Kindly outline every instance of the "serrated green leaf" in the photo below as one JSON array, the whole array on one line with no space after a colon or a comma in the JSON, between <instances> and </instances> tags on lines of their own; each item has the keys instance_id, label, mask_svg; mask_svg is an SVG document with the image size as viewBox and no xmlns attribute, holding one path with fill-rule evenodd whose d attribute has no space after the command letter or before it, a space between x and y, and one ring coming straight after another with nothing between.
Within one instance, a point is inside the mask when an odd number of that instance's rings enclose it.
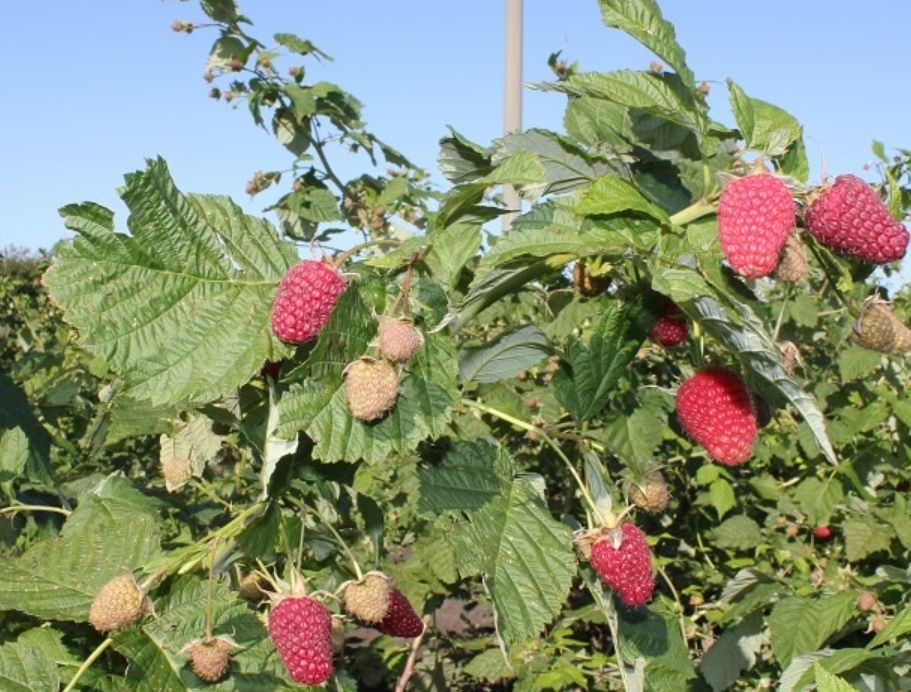
<instances>
[{"instance_id":1,"label":"serrated green leaf","mask_svg":"<svg viewBox=\"0 0 911 692\"><path fill-rule=\"evenodd\" d=\"M677 41L674 26L663 17L660 8L655 0L599 0L602 16L606 25L623 31L634 38L673 68L687 87L693 89L695 85L693 73L686 64L685 53Z\"/></svg>"},{"instance_id":2,"label":"serrated green leaf","mask_svg":"<svg viewBox=\"0 0 911 692\"><path fill-rule=\"evenodd\" d=\"M17 641L7 643L0 647L0 687L6 692L33 692L45 690L49 692L59 690L60 680L56 664L45 656L43 652L31 647L27 643Z\"/></svg>"},{"instance_id":3,"label":"serrated green leaf","mask_svg":"<svg viewBox=\"0 0 911 692\"><path fill-rule=\"evenodd\" d=\"M602 98L632 109L637 109L685 127L700 136L703 129L704 117L696 108L691 96L675 89L671 82L663 76L648 72L628 70L619 70L607 73L582 73L576 74L563 81L546 86L547 88L575 95L584 95Z\"/></svg>"},{"instance_id":4,"label":"serrated green leaf","mask_svg":"<svg viewBox=\"0 0 911 692\"><path fill-rule=\"evenodd\" d=\"M722 519L726 513L736 506L736 500L733 487L725 478L718 478L709 485L709 497L713 508L715 509L719 519Z\"/></svg>"},{"instance_id":5,"label":"serrated green leaf","mask_svg":"<svg viewBox=\"0 0 911 692\"><path fill-rule=\"evenodd\" d=\"M236 22L240 17L234 0L200 0L200 4L203 10L210 18L216 22L230 24Z\"/></svg>"},{"instance_id":6,"label":"serrated green leaf","mask_svg":"<svg viewBox=\"0 0 911 692\"><path fill-rule=\"evenodd\" d=\"M175 188L163 159L156 159L144 171L128 174L121 196L132 212L128 220L133 236L113 232L113 212L92 203L63 207L66 225L79 235L59 248L55 262L44 277L52 298L63 308L66 319L80 330L84 344L124 378L126 395L160 404L212 400L245 382L268 359L286 351L272 336L268 317L277 282L297 257L293 247L281 241L269 223L246 215L229 199L215 196L184 196Z\"/></svg>"},{"instance_id":7,"label":"serrated green leaf","mask_svg":"<svg viewBox=\"0 0 911 692\"><path fill-rule=\"evenodd\" d=\"M759 525L750 517L740 514L731 517L723 522L712 531L714 546L723 549L748 550L755 548L763 540Z\"/></svg>"},{"instance_id":8,"label":"serrated green leaf","mask_svg":"<svg viewBox=\"0 0 911 692\"><path fill-rule=\"evenodd\" d=\"M523 325L512 329L498 336L495 340L480 347L462 349L459 354L460 370L460 378L463 385L472 382L494 382L508 379L537 364L551 352L553 348L550 341L541 329L533 325Z\"/></svg>"},{"instance_id":9,"label":"serrated green leaf","mask_svg":"<svg viewBox=\"0 0 911 692\"><path fill-rule=\"evenodd\" d=\"M63 620L85 621L92 601L98 589L112 577L145 564L158 553L158 524L145 499L136 490L127 495L120 489L111 494L103 483L95 492L84 497L65 523L59 538L45 540L32 545L21 556L0 560L0 610L20 610L36 617Z\"/></svg>"},{"instance_id":10,"label":"serrated green leaf","mask_svg":"<svg viewBox=\"0 0 911 692\"><path fill-rule=\"evenodd\" d=\"M730 94L732 111L748 147L762 152L769 156L783 156L792 145L802 139L803 129L795 118L782 109L764 101L747 96L733 80L727 79Z\"/></svg>"},{"instance_id":11,"label":"serrated green leaf","mask_svg":"<svg viewBox=\"0 0 911 692\"><path fill-rule=\"evenodd\" d=\"M490 172L491 164L491 151L470 141L450 126L449 128L451 135L440 140L440 151L437 161L441 173L451 182L456 184L468 182L482 177Z\"/></svg>"},{"instance_id":12,"label":"serrated green leaf","mask_svg":"<svg viewBox=\"0 0 911 692\"><path fill-rule=\"evenodd\" d=\"M172 420L176 418L178 413L177 407L170 405L151 406L148 401L140 401L118 393L112 399L109 412L110 422L105 438L105 445L112 445L127 438L148 435L158 435L174 431Z\"/></svg>"},{"instance_id":13,"label":"serrated green leaf","mask_svg":"<svg viewBox=\"0 0 911 692\"><path fill-rule=\"evenodd\" d=\"M324 60L333 60L330 56L317 48L311 41L302 39L295 35L290 33L277 33L273 35L276 42L291 51L303 55L316 54L316 56Z\"/></svg>"},{"instance_id":14,"label":"serrated green leaf","mask_svg":"<svg viewBox=\"0 0 911 692\"><path fill-rule=\"evenodd\" d=\"M587 153L569 140L553 132L537 129L509 134L496 142L492 161L499 167L484 180L489 183L518 183L523 196L533 201L547 194L562 194L576 189L610 170L610 166L604 161ZM505 170L506 164L521 156L523 168L516 171L516 178L510 178Z\"/></svg>"},{"instance_id":15,"label":"serrated green leaf","mask_svg":"<svg viewBox=\"0 0 911 692\"><path fill-rule=\"evenodd\" d=\"M844 494L840 483L832 479L825 481L815 478L808 478L801 482L794 490L794 499L801 511L805 513L810 524L816 525L828 522L836 505L843 500Z\"/></svg>"},{"instance_id":16,"label":"serrated green leaf","mask_svg":"<svg viewBox=\"0 0 911 692\"><path fill-rule=\"evenodd\" d=\"M906 607L889 621L884 629L878 633L867 645L866 649L872 649L886 642L896 639L905 635L911 631L911 607Z\"/></svg>"},{"instance_id":17,"label":"serrated green leaf","mask_svg":"<svg viewBox=\"0 0 911 692\"><path fill-rule=\"evenodd\" d=\"M703 656L699 666L701 674L715 692L726 690L740 679L744 672L752 669L756 662L758 654L765 640L765 626L761 614L753 613L736 626L727 628Z\"/></svg>"},{"instance_id":18,"label":"serrated green leaf","mask_svg":"<svg viewBox=\"0 0 911 692\"><path fill-rule=\"evenodd\" d=\"M504 678L512 677L514 673L508 661L504 660L503 654L498 648L486 650L472 658L464 667L464 672L474 679L495 682Z\"/></svg>"},{"instance_id":19,"label":"serrated green leaf","mask_svg":"<svg viewBox=\"0 0 911 692\"><path fill-rule=\"evenodd\" d=\"M249 53L249 49L240 39L234 36L222 35L213 44L207 62L207 70L229 70L233 61L238 60L245 63Z\"/></svg>"},{"instance_id":20,"label":"serrated green leaf","mask_svg":"<svg viewBox=\"0 0 911 692\"><path fill-rule=\"evenodd\" d=\"M452 340L441 334L428 334L424 345L406 366L395 408L378 422L366 424L354 418L349 411L345 391L340 379L332 379L326 387L313 384L295 387L284 396L278 436L290 439L303 429L314 442L313 456L326 462L363 459L370 463L378 463L393 453L413 450L424 438L441 436L446 429L454 406L459 397L457 385L457 363Z\"/></svg>"},{"instance_id":21,"label":"serrated green leaf","mask_svg":"<svg viewBox=\"0 0 911 692\"><path fill-rule=\"evenodd\" d=\"M0 373L0 400L3 404L0 408L0 430L21 429L28 441L28 460L25 472L31 481L52 484L53 478L48 457L51 445L51 436L38 420L25 393L4 373Z\"/></svg>"},{"instance_id":22,"label":"serrated green leaf","mask_svg":"<svg viewBox=\"0 0 911 692\"><path fill-rule=\"evenodd\" d=\"M631 465L639 465L652 459L655 450L663 438L663 428L666 424L666 414L662 410L646 406L641 406L628 415L623 412L610 415L606 420L604 430L607 447L613 453Z\"/></svg>"},{"instance_id":23,"label":"serrated green leaf","mask_svg":"<svg viewBox=\"0 0 911 692\"><path fill-rule=\"evenodd\" d=\"M174 484L166 478L168 490L173 491L185 484L192 476L201 477L207 463L213 461L226 437L214 433L211 419L199 414L191 414L186 421L181 421L176 424L173 434L160 436L159 460L163 469L166 464L179 465L187 470L186 479L181 483Z\"/></svg>"},{"instance_id":24,"label":"serrated green leaf","mask_svg":"<svg viewBox=\"0 0 911 692\"><path fill-rule=\"evenodd\" d=\"M871 373L881 365L883 357L881 353L854 345L849 345L839 351L837 359L840 377L843 381L847 382L864 378Z\"/></svg>"},{"instance_id":25,"label":"serrated green leaf","mask_svg":"<svg viewBox=\"0 0 911 692\"><path fill-rule=\"evenodd\" d=\"M560 371L555 381L557 396L565 407L570 410L578 421L590 420L600 412L629 363L635 355L653 323L653 313L644 297L626 304L612 303L604 312L602 317L593 329L588 347L577 340L569 341L565 357L569 365L569 372Z\"/></svg>"},{"instance_id":26,"label":"serrated green leaf","mask_svg":"<svg viewBox=\"0 0 911 692\"><path fill-rule=\"evenodd\" d=\"M776 604L768 618L771 644L776 657L784 669L794 657L817 650L834 634L841 630L856 614L856 592L845 591L836 594L814 598L788 597Z\"/></svg>"},{"instance_id":27,"label":"serrated green leaf","mask_svg":"<svg viewBox=\"0 0 911 692\"><path fill-rule=\"evenodd\" d=\"M689 657L686 643L683 639L676 619L664 617L651 607L633 617L625 617L621 611L619 621L619 651L624 661L630 662L640 658L645 659L645 689L667 691L684 689L688 680L694 678L696 674Z\"/></svg>"},{"instance_id":28,"label":"serrated green leaf","mask_svg":"<svg viewBox=\"0 0 911 692\"><path fill-rule=\"evenodd\" d=\"M511 483L515 471L513 461L503 449L486 440L470 441L458 441L446 455L441 466L436 468L424 468L419 471L421 490L420 508L424 513L437 514L448 511L465 511L479 509L505 491Z\"/></svg>"},{"instance_id":29,"label":"serrated green leaf","mask_svg":"<svg viewBox=\"0 0 911 692\"><path fill-rule=\"evenodd\" d=\"M629 182L616 176L602 176L590 183L583 191L580 199L575 208L576 213L584 215L601 215L620 214L630 212L638 212L646 215L664 224L670 224L668 216L662 209L652 204Z\"/></svg>"},{"instance_id":30,"label":"serrated green leaf","mask_svg":"<svg viewBox=\"0 0 911 692\"><path fill-rule=\"evenodd\" d=\"M569 528L552 518L534 486L524 477L516 477L500 494L477 510L469 512L466 519L457 523L449 539L454 548L459 569L463 576L484 575L497 613L499 630L505 641L511 644L531 639L560 612L576 570Z\"/></svg>"},{"instance_id":31,"label":"serrated green leaf","mask_svg":"<svg viewBox=\"0 0 911 692\"><path fill-rule=\"evenodd\" d=\"M480 181L489 186L503 184L513 184L519 187L527 185L534 186L542 183L545 175L544 169L534 154L523 149L512 153L498 161L494 169Z\"/></svg>"},{"instance_id":32,"label":"serrated green leaf","mask_svg":"<svg viewBox=\"0 0 911 692\"><path fill-rule=\"evenodd\" d=\"M564 117L564 125L568 134L574 138L591 146L617 153L630 151L633 147L634 138L627 108L621 105L590 96L581 96L568 101Z\"/></svg>"},{"instance_id":33,"label":"serrated green leaf","mask_svg":"<svg viewBox=\"0 0 911 692\"><path fill-rule=\"evenodd\" d=\"M856 688L843 679L827 671L818 663L814 663L813 668L817 692L854 692Z\"/></svg>"},{"instance_id":34,"label":"serrated green leaf","mask_svg":"<svg viewBox=\"0 0 911 692\"><path fill-rule=\"evenodd\" d=\"M537 262L528 266L523 266L507 269L494 269L475 277L463 301L454 311L456 316L454 328L458 329L462 327L490 305L504 297L522 289L529 282L540 276L550 269L545 262Z\"/></svg>"},{"instance_id":35,"label":"serrated green leaf","mask_svg":"<svg viewBox=\"0 0 911 692\"><path fill-rule=\"evenodd\" d=\"M433 273L433 278L447 291L452 290L458 282L462 269L477 255L481 242L481 223L459 223L441 228L434 228L428 233L431 244L430 251L424 255L424 260Z\"/></svg>"},{"instance_id":36,"label":"serrated green leaf","mask_svg":"<svg viewBox=\"0 0 911 692\"><path fill-rule=\"evenodd\" d=\"M861 560L878 551L885 551L889 549L894 532L890 526L883 524L868 516L861 516L845 520L842 528L845 540L845 555L849 561L854 562Z\"/></svg>"}]
</instances>

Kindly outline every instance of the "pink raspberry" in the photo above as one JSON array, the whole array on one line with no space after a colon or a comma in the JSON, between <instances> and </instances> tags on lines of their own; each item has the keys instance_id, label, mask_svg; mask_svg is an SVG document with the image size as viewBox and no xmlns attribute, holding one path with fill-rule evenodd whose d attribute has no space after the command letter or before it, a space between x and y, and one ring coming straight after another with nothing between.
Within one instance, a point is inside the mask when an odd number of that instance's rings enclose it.
<instances>
[{"instance_id":1,"label":"pink raspberry","mask_svg":"<svg viewBox=\"0 0 911 692\"><path fill-rule=\"evenodd\" d=\"M612 529L608 535L600 538L592 544L590 559L592 566L605 585L613 590L624 604L630 607L638 607L651 600L655 585L652 569L651 551L641 530L632 523L626 523L619 527Z\"/></svg>"},{"instance_id":2,"label":"pink raspberry","mask_svg":"<svg viewBox=\"0 0 911 692\"><path fill-rule=\"evenodd\" d=\"M668 302L665 307L661 316L651 329L650 336L653 341L667 348L673 348L686 341L689 335L689 328L686 318L675 304Z\"/></svg>"},{"instance_id":3,"label":"pink raspberry","mask_svg":"<svg viewBox=\"0 0 911 692\"><path fill-rule=\"evenodd\" d=\"M332 673L333 665L331 638L332 630L330 613L322 604L308 597L285 597L270 612L268 620L268 629L272 640L292 680L296 682L311 685L318 685L326 681Z\"/></svg>"},{"instance_id":4,"label":"pink raspberry","mask_svg":"<svg viewBox=\"0 0 911 692\"><path fill-rule=\"evenodd\" d=\"M315 337L325 325L329 318L339 296L346 289L346 284L335 269L324 263L311 260L303 260L294 265L285 275L280 283L274 299L271 320L273 330L277 337L283 341L296 344L305 342Z\"/></svg>"}]
</instances>

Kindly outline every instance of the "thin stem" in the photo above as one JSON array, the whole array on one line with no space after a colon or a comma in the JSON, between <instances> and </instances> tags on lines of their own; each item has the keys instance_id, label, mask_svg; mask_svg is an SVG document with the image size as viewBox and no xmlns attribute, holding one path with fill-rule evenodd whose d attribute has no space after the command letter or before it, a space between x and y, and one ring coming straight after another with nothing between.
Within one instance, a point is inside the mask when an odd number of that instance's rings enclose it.
<instances>
[{"instance_id":1,"label":"thin stem","mask_svg":"<svg viewBox=\"0 0 911 692\"><path fill-rule=\"evenodd\" d=\"M775 325L772 337L773 342L777 341L782 323L783 321L784 313L789 301L791 293L791 286L788 286L786 293L778 314Z\"/></svg>"},{"instance_id":2,"label":"thin stem","mask_svg":"<svg viewBox=\"0 0 911 692\"><path fill-rule=\"evenodd\" d=\"M587 488L573 465L560 447L543 429L520 420L504 412L469 399L462 399L463 404L489 414L528 432L533 432L541 437L554 451L564 463L574 479L584 499L597 517L601 516L599 509L589 493Z\"/></svg>"},{"instance_id":3,"label":"thin stem","mask_svg":"<svg viewBox=\"0 0 911 692\"><path fill-rule=\"evenodd\" d=\"M320 135L317 121L313 119L313 125L312 130L313 134L312 141L314 149L325 170L325 172L329 178L338 188L340 193L344 195L347 191L347 187L336 174L329 163L323 148L324 144Z\"/></svg>"},{"instance_id":4,"label":"thin stem","mask_svg":"<svg viewBox=\"0 0 911 692\"><path fill-rule=\"evenodd\" d=\"M700 200L668 217L673 225L684 225L709 214L715 212L715 205L702 200Z\"/></svg>"},{"instance_id":5,"label":"thin stem","mask_svg":"<svg viewBox=\"0 0 911 692\"><path fill-rule=\"evenodd\" d=\"M207 584L207 598L205 618L205 636L206 642L212 638L213 622L213 612L214 608L213 595L214 569L215 561L215 553L218 543L218 539L212 543L212 558L209 569Z\"/></svg>"},{"instance_id":6,"label":"thin stem","mask_svg":"<svg viewBox=\"0 0 911 692\"><path fill-rule=\"evenodd\" d=\"M18 504L3 508L0 508L0 514L14 514L20 511L47 512L60 514L64 516L68 516L72 513L70 511L59 507L39 505Z\"/></svg>"},{"instance_id":7,"label":"thin stem","mask_svg":"<svg viewBox=\"0 0 911 692\"><path fill-rule=\"evenodd\" d=\"M620 647L619 629L616 610L609 596L607 597L602 596L601 600L601 604L610 630L618 667L625 690L633 689L630 685L627 676L626 668L622 658Z\"/></svg>"},{"instance_id":8,"label":"thin stem","mask_svg":"<svg viewBox=\"0 0 911 692\"><path fill-rule=\"evenodd\" d=\"M112 639L108 637L100 644L96 648L86 659L76 672L73 677L62 692L71 692L81 677L112 643Z\"/></svg>"},{"instance_id":9,"label":"thin stem","mask_svg":"<svg viewBox=\"0 0 911 692\"><path fill-rule=\"evenodd\" d=\"M664 580L673 595L678 613L678 618L682 636L684 641L689 642L686 635L685 616L685 611L678 592L666 572L662 567L658 566L657 570Z\"/></svg>"},{"instance_id":10,"label":"thin stem","mask_svg":"<svg viewBox=\"0 0 911 692\"><path fill-rule=\"evenodd\" d=\"M396 685L394 692L404 692L413 673L414 668L423 637L427 630L428 626L427 618L425 616L424 623L424 628L420 634L413 640L408 658L403 671Z\"/></svg>"},{"instance_id":11,"label":"thin stem","mask_svg":"<svg viewBox=\"0 0 911 692\"><path fill-rule=\"evenodd\" d=\"M317 517L335 538L336 542L346 555L352 564L355 574L358 580L363 579L363 572L356 558L351 550L334 526L323 518L317 511L300 500L292 499L291 501L298 505L300 509L308 512Z\"/></svg>"}]
</instances>

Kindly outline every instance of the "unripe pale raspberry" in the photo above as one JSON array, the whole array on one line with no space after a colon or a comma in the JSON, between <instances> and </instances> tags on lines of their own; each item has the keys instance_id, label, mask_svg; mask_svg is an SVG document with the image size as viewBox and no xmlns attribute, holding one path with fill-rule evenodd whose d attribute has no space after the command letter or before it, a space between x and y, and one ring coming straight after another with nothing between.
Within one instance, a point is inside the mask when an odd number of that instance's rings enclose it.
<instances>
[{"instance_id":1,"label":"unripe pale raspberry","mask_svg":"<svg viewBox=\"0 0 911 692\"><path fill-rule=\"evenodd\" d=\"M384 575L376 573L369 573L356 582L349 583L344 590L343 595L344 606L347 612L365 623L372 624L379 622L385 617L389 608L392 588L390 580Z\"/></svg>"},{"instance_id":2,"label":"unripe pale raspberry","mask_svg":"<svg viewBox=\"0 0 911 692\"><path fill-rule=\"evenodd\" d=\"M792 232L788 237L782 250L778 264L773 273L774 280L792 283L797 283L804 280L810 271L804 246Z\"/></svg>"},{"instance_id":3,"label":"unripe pale raspberry","mask_svg":"<svg viewBox=\"0 0 911 692\"><path fill-rule=\"evenodd\" d=\"M197 677L206 682L215 682L224 676L230 666L233 647L231 643L217 637L207 640L198 640L189 647L188 651L192 668Z\"/></svg>"},{"instance_id":4,"label":"unripe pale raspberry","mask_svg":"<svg viewBox=\"0 0 911 692\"><path fill-rule=\"evenodd\" d=\"M688 323L678 306L669 301L664 308L662 314L652 328L650 332L651 339L656 343L667 348L673 348L686 341L689 335Z\"/></svg>"},{"instance_id":5,"label":"unripe pale raspberry","mask_svg":"<svg viewBox=\"0 0 911 692\"><path fill-rule=\"evenodd\" d=\"M766 277L776 266L782 248L796 222L796 206L788 189L782 181L769 173L760 173L739 178L729 183L723 190L718 206L718 228L721 247L733 270L737 273L748 278Z\"/></svg>"},{"instance_id":6,"label":"unripe pale raspberry","mask_svg":"<svg viewBox=\"0 0 911 692\"><path fill-rule=\"evenodd\" d=\"M584 260L578 260L573 267L572 278L573 289L580 295L588 297L594 297L604 292L609 286L611 282L610 276L604 275L594 275Z\"/></svg>"},{"instance_id":7,"label":"unripe pale raspberry","mask_svg":"<svg viewBox=\"0 0 911 692\"><path fill-rule=\"evenodd\" d=\"M628 495L632 503L650 513L659 513L665 510L670 498L665 480L660 471L653 471L647 475L642 482L631 484Z\"/></svg>"},{"instance_id":8,"label":"unripe pale raspberry","mask_svg":"<svg viewBox=\"0 0 911 692\"><path fill-rule=\"evenodd\" d=\"M757 423L750 394L740 377L732 371L721 367L710 367L698 373L679 386L676 401L676 413L681 426L688 436L703 446L714 459L727 466L734 466L746 462L749 458L757 432Z\"/></svg>"},{"instance_id":9,"label":"unripe pale raspberry","mask_svg":"<svg viewBox=\"0 0 911 692\"><path fill-rule=\"evenodd\" d=\"M386 361L378 360L365 356L349 364L344 371L344 383L349 409L355 418L367 422L381 419L395 404L398 393L399 381L395 368Z\"/></svg>"},{"instance_id":10,"label":"unripe pale raspberry","mask_svg":"<svg viewBox=\"0 0 911 692\"><path fill-rule=\"evenodd\" d=\"M837 176L834 184L819 195L810 205L804 218L807 229L824 245L842 254L876 264L884 264L903 257L909 241L909 233L902 223L895 221L873 188L863 180L853 175Z\"/></svg>"},{"instance_id":11,"label":"unripe pale raspberry","mask_svg":"<svg viewBox=\"0 0 911 692\"><path fill-rule=\"evenodd\" d=\"M594 569L604 584L615 592L622 602L630 607L638 607L651 600L655 585L652 569L651 551L641 530L632 523L625 523L621 526L611 529L607 535L596 540L591 547L590 561Z\"/></svg>"},{"instance_id":12,"label":"unripe pale raspberry","mask_svg":"<svg viewBox=\"0 0 911 692\"><path fill-rule=\"evenodd\" d=\"M177 491L189 481L192 475L190 460L186 458L167 457L160 460L160 464L162 476L165 482L166 489L169 493Z\"/></svg>"},{"instance_id":13,"label":"unripe pale raspberry","mask_svg":"<svg viewBox=\"0 0 911 692\"><path fill-rule=\"evenodd\" d=\"M335 269L324 263L311 260L302 260L289 269L279 284L273 304L271 319L273 331L280 340L290 343L302 343L314 338L322 329L328 320L339 296L345 290L346 284Z\"/></svg>"},{"instance_id":14,"label":"unripe pale raspberry","mask_svg":"<svg viewBox=\"0 0 911 692\"><path fill-rule=\"evenodd\" d=\"M385 359L398 363L403 363L409 360L424 345L424 336L409 320L384 317L379 320L378 335L378 349Z\"/></svg>"},{"instance_id":15,"label":"unripe pale raspberry","mask_svg":"<svg viewBox=\"0 0 911 692\"><path fill-rule=\"evenodd\" d=\"M127 573L113 578L103 585L96 595L90 607L88 619L91 625L100 632L104 633L116 630L136 622L145 614L151 611L151 604L131 573Z\"/></svg>"},{"instance_id":16,"label":"unripe pale raspberry","mask_svg":"<svg viewBox=\"0 0 911 692\"><path fill-rule=\"evenodd\" d=\"M415 612L411 605L402 593L397 589L393 587L389 595L389 605L386 613L382 620L376 624L376 628L387 635L410 638L418 636L422 633L424 626L422 621Z\"/></svg>"},{"instance_id":17,"label":"unripe pale raspberry","mask_svg":"<svg viewBox=\"0 0 911 692\"><path fill-rule=\"evenodd\" d=\"M895 315L888 303L879 298L872 298L865 303L859 318L852 331L852 339L862 347L890 354L902 354L911 350L911 331Z\"/></svg>"},{"instance_id":18,"label":"unripe pale raspberry","mask_svg":"<svg viewBox=\"0 0 911 692\"><path fill-rule=\"evenodd\" d=\"M331 642L332 634L331 617L329 611L320 603L308 597L285 597L269 612L268 627L270 636L292 680L296 682L311 685L317 685L326 681L332 673L333 665Z\"/></svg>"}]
</instances>

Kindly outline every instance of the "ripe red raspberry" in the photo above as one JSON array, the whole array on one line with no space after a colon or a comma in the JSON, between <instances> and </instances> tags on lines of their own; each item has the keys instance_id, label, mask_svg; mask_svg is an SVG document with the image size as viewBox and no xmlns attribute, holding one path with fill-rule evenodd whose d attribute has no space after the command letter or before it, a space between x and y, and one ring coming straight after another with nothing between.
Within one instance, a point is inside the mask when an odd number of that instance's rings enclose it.
<instances>
[{"instance_id":1,"label":"ripe red raspberry","mask_svg":"<svg viewBox=\"0 0 911 692\"><path fill-rule=\"evenodd\" d=\"M884 264L903 257L909 241L909 233L902 223L895 221L872 187L861 179L853 175L841 175L836 178L834 185L823 192L809 207L804 218L808 230L824 245L842 254L876 264Z\"/></svg>"},{"instance_id":2,"label":"ripe red raspberry","mask_svg":"<svg viewBox=\"0 0 911 692\"><path fill-rule=\"evenodd\" d=\"M273 331L280 340L290 343L303 343L315 337L326 324L340 294L345 290L346 284L335 269L324 263L311 260L303 260L294 265L285 275L280 283L274 299L271 320Z\"/></svg>"},{"instance_id":3,"label":"ripe red raspberry","mask_svg":"<svg viewBox=\"0 0 911 692\"><path fill-rule=\"evenodd\" d=\"M832 532L829 526L823 524L818 526L814 530L814 535L818 540L823 541L827 540L832 536Z\"/></svg>"},{"instance_id":4,"label":"ripe red raspberry","mask_svg":"<svg viewBox=\"0 0 911 692\"><path fill-rule=\"evenodd\" d=\"M386 634L394 636L412 638L420 635L424 627L423 623L403 594L397 589L393 587L389 593L389 604L385 616L375 625L377 629Z\"/></svg>"},{"instance_id":5,"label":"ripe red raspberry","mask_svg":"<svg viewBox=\"0 0 911 692\"><path fill-rule=\"evenodd\" d=\"M299 683L315 685L325 682L332 673L333 664L331 644L331 617L329 612L322 604L308 597L285 597L270 612L268 622L270 636L292 680Z\"/></svg>"},{"instance_id":6,"label":"ripe red raspberry","mask_svg":"<svg viewBox=\"0 0 911 692\"><path fill-rule=\"evenodd\" d=\"M651 600L655 584L652 569L651 551L641 530L632 523L626 523L621 526L613 529L605 536L595 541L591 548L590 562L605 585L613 590L624 604L630 607L638 607Z\"/></svg>"},{"instance_id":7,"label":"ripe red raspberry","mask_svg":"<svg viewBox=\"0 0 911 692\"><path fill-rule=\"evenodd\" d=\"M679 386L676 402L676 414L685 433L704 447L714 459L727 466L735 466L748 461L757 432L757 423L751 396L741 378L730 370L719 367L710 367L698 373Z\"/></svg>"},{"instance_id":8,"label":"ripe red raspberry","mask_svg":"<svg viewBox=\"0 0 911 692\"><path fill-rule=\"evenodd\" d=\"M688 339L689 332L688 323L681 311L675 304L669 302L665 307L661 316L651 329L650 334L651 339L656 343L667 348L674 348Z\"/></svg>"},{"instance_id":9,"label":"ripe red raspberry","mask_svg":"<svg viewBox=\"0 0 911 692\"><path fill-rule=\"evenodd\" d=\"M781 250L796 222L796 206L788 189L782 181L769 173L759 173L734 180L725 187L720 197L718 211L718 228L721 247L733 270L748 278L757 278L769 275L777 264Z\"/></svg>"}]
</instances>

